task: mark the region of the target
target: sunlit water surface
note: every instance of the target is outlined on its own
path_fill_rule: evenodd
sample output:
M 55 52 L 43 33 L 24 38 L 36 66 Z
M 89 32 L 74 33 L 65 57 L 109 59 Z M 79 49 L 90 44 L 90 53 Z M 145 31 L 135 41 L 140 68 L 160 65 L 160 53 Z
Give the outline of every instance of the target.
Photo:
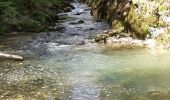
M 49 49 L 49 53 L 50 56 L 47 56 L 40 59 L 35 59 L 27 60 L 22 63 L 16 62 L 2 62 L 0 69 L 0 91 L 1 99 L 13 98 L 28 99 L 28 100 L 33 99 L 41 100 L 45 99 L 50 100 L 169 100 L 170 98 L 170 67 L 169 63 L 170 57 L 170 52 L 165 50 L 158 50 L 136 49 L 113 49 L 102 47 L 95 47 L 89 48 L 90 46 L 64 46 L 57 48 Z M 52 52 L 51 56 L 50 52 Z

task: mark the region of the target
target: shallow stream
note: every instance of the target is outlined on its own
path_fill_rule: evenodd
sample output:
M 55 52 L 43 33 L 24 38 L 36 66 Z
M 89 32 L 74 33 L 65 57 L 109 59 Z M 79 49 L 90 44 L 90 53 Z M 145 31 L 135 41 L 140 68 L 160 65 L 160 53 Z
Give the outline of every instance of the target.
M 22 62 L 0 60 L 0 100 L 170 100 L 170 52 L 167 50 L 159 49 L 149 49 L 139 48 L 133 49 L 113 48 L 102 45 L 92 44 L 90 38 L 102 31 L 110 28 L 106 23 L 91 17 L 89 8 L 86 5 L 78 3 L 73 3 L 76 9 L 72 10 L 72 12 L 64 13 L 60 14 L 61 19 L 56 27 L 58 31 L 52 32 L 34 34 L 12 37 L 0 41 L 0 50 L 2 50 L 23 55 L 26 59 Z

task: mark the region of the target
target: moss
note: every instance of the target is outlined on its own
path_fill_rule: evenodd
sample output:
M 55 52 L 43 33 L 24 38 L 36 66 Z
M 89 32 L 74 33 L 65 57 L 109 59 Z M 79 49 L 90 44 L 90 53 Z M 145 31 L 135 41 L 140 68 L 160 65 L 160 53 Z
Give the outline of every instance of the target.
M 170 33 L 170 27 L 168 27 L 167 32 L 169 35 Z
M 166 45 L 170 44 L 170 34 L 163 33 L 159 35 L 159 37 L 158 35 L 156 39 L 159 45 L 160 44 Z
M 170 9 L 170 7 L 168 6 L 166 6 L 166 2 L 170 2 L 170 0 L 165 0 L 167 1 L 161 0 L 147 0 L 147 3 L 144 2 L 146 1 L 138 0 L 131 0 L 134 2 L 130 4 L 128 0 L 88 0 L 86 1 L 91 2 L 94 4 L 91 6 L 97 5 L 97 12 L 95 12 L 99 18 L 102 18 L 106 20 L 112 24 L 113 31 L 121 27 L 124 27 L 124 32 L 128 33 L 129 31 L 131 34 L 131 36 L 141 39 L 145 39 L 148 34 L 150 34 L 149 31 L 148 32 L 150 26 L 163 27 L 167 26 L 167 23 L 166 23 L 161 20 L 160 19 L 160 12 Z
M 160 12 L 162 12 L 168 9 L 168 7 L 163 5 L 160 5 L 158 9 L 159 9 Z
M 157 24 L 158 20 L 156 17 L 157 16 L 148 16 L 147 19 L 146 17 L 144 21 L 149 25 L 153 25 Z
M 149 21 L 150 22 L 145 22 L 144 19 L 143 19 L 141 14 L 136 15 L 134 11 L 134 10 L 133 6 L 132 6 L 129 12 L 128 18 L 125 20 L 129 23 L 130 27 L 130 30 L 132 34 L 136 34 L 131 36 L 134 36 L 140 39 L 145 39 L 147 35 L 148 33 L 149 35 L 148 29 L 149 31 L 149 24 L 153 23 L 154 21 L 155 23 L 155 20 L 151 22 Z
M 165 27 L 166 25 L 166 23 L 161 20 L 158 21 L 158 26 L 161 27 Z
M 112 23 L 112 29 L 114 30 L 118 29 L 125 26 L 123 24 L 122 22 L 118 20 L 114 20 Z
M 149 28 L 149 25 L 147 23 L 143 22 L 141 28 L 143 32 L 144 37 L 145 36 L 150 33 L 149 32 L 149 30 L 148 32 Z

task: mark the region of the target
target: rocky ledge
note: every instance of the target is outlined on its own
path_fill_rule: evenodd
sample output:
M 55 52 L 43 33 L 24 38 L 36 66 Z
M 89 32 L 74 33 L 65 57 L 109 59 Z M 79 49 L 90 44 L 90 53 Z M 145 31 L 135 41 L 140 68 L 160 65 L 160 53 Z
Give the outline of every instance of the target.
M 113 45 L 117 44 L 130 45 L 144 46 L 149 45 L 156 46 L 160 46 L 168 48 L 170 47 L 170 34 L 169 36 L 170 30 L 170 0 L 84 0 L 90 7 L 91 5 L 91 13 L 92 15 L 97 17 L 100 19 L 106 20 L 110 24 L 112 29 L 111 30 L 107 32 L 103 32 L 95 37 L 95 41 L 99 43 L 105 43 Z
M 129 48 L 139 47 L 146 48 L 162 48 L 169 49 L 170 47 L 170 35 L 166 34 L 160 34 L 154 38 L 147 38 L 144 40 L 136 39 L 132 37 L 129 36 L 130 34 L 129 35 L 125 33 L 117 33 L 121 31 L 121 29 L 117 30 L 114 30 L 116 31 L 111 30 L 107 30 L 102 32 L 97 35 L 96 35 L 94 39 L 96 43 L 103 44 L 113 47 L 114 47 L 118 48 L 116 47 Z

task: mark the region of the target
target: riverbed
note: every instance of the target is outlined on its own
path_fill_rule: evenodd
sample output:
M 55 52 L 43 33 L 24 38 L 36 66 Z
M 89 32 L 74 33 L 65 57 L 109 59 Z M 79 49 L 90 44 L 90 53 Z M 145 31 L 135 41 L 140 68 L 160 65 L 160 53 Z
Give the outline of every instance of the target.
M 97 34 L 105 30 L 111 29 L 106 22 L 96 19 L 90 15 L 90 8 L 83 4 L 76 2 L 72 4 L 76 7 L 70 12 L 58 14 L 61 19 L 56 25 L 56 31 L 52 32 L 46 32 L 34 34 L 15 36 L 10 37 L 6 39 L 2 39 L 0 45 L 0 50 L 21 55 L 26 59 L 22 62 L 0 60 L 0 99 L 3 100 L 170 100 L 170 54 L 169 50 L 159 49 L 135 48 L 131 49 L 125 48 L 113 48 L 103 44 L 97 44 L 93 43 L 92 38 Z

